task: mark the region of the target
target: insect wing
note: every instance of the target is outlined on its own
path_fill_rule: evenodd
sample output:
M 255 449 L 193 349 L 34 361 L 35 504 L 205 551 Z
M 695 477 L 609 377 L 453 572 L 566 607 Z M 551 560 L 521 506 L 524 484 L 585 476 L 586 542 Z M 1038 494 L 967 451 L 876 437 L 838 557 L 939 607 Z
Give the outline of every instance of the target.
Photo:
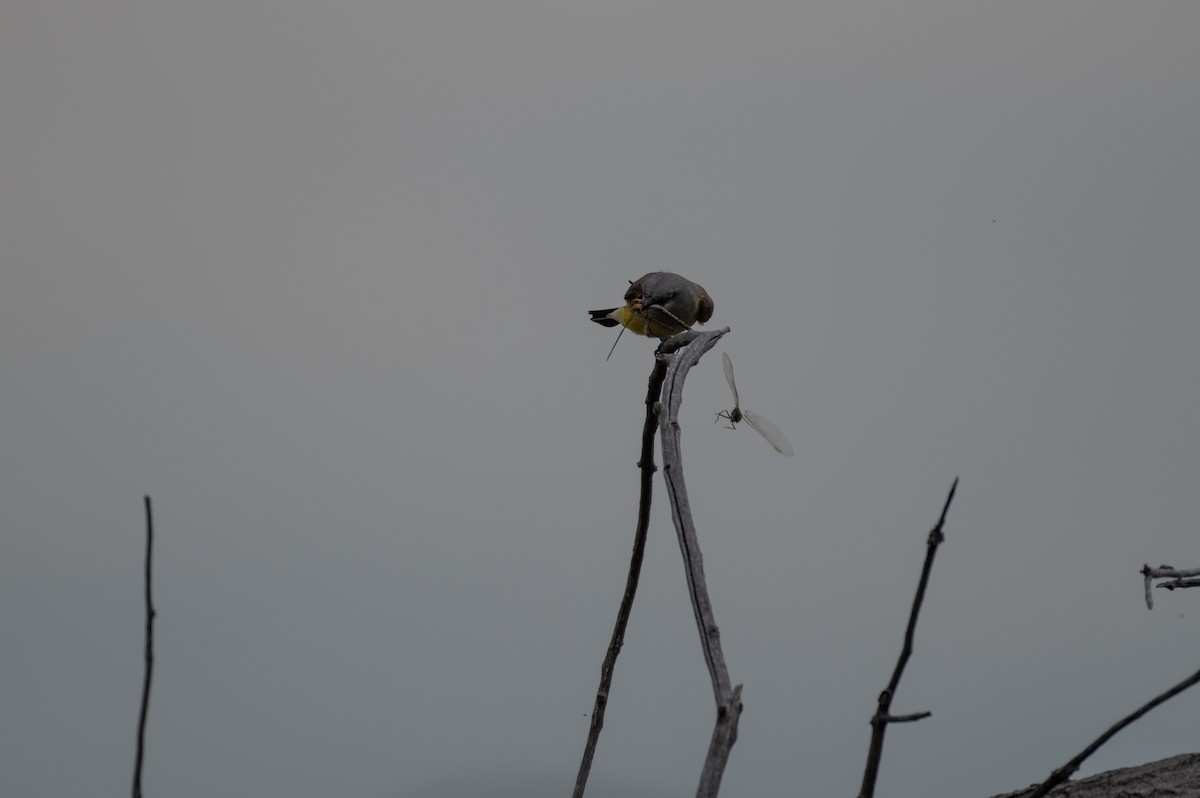
M 722 356 L 723 360 L 724 372 L 727 382 L 732 392 L 734 400 L 734 408 L 737 409 L 740 405 L 737 388 L 736 388 L 733 369 L 731 360 L 727 353 L 722 352 Z
M 786 456 L 794 456 L 792 447 L 783 434 L 775 424 L 758 414 L 748 410 L 742 410 L 741 413 L 744 420 L 768 441 L 776 451 Z

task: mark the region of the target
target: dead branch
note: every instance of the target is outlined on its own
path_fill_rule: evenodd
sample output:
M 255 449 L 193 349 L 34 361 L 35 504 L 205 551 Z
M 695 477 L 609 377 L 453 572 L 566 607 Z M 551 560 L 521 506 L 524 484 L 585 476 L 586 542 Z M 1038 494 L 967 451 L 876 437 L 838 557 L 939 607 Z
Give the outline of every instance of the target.
M 888 685 L 879 696 L 877 711 L 871 720 L 872 732 L 867 761 L 859 798 L 872 798 L 880 765 L 883 742 L 887 725 L 896 722 L 909 722 L 930 716 L 929 711 L 900 716 L 890 715 L 891 703 L 908 660 L 912 653 L 916 625 L 937 549 L 944 540 L 943 529 L 947 512 L 956 492 L 959 478 L 955 478 L 944 505 L 940 518 L 928 535 L 926 557 L 910 613 L 902 650 Z
M 1086 759 L 1120 731 L 1159 705 L 1200 682 L 1200 669 L 1186 679 L 1159 695 L 1112 726 L 1075 757 L 1059 768 L 1052 772 L 1049 778 L 1040 785 L 1032 792 L 1021 798 L 1044 798 L 1050 791 L 1070 778 Z
M 665 362 L 657 361 L 650 377 L 645 402 L 647 408 L 643 428 L 641 456 L 638 463 L 641 473 L 639 506 L 632 554 L 624 593 L 608 648 L 602 664 L 601 677 L 594 704 L 588 736 L 572 798 L 582 798 L 602 727 L 616 660 L 623 645 L 624 636 L 639 581 L 649 523 L 654 473 L 656 469 L 654 461 L 654 438 L 658 424 L 657 409 L 666 368 Z
M 1050 795 L 1060 798 L 1126 798 L 1158 796 L 1175 796 L 1200 795 L 1200 754 L 1183 754 L 1136 766 L 1116 769 L 1093 775 L 1054 789 Z M 998 795 L 992 798 L 1025 798 L 1036 785 L 1025 789 Z
M 1181 579 L 1159 584 L 1154 587 L 1161 589 L 1165 589 L 1169 591 L 1179 588 L 1188 588 L 1200 586 L 1200 579 Z
M 673 354 L 663 356 L 670 360 L 664 384 L 663 403 L 660 414 L 660 430 L 664 463 L 663 475 L 687 575 L 689 590 L 706 663 L 711 677 L 717 712 L 717 719 L 697 790 L 697 798 L 713 798 L 717 795 L 730 752 L 737 738 L 738 722 L 742 711 L 741 686 L 732 687 L 706 585 L 702 556 L 691 513 L 682 467 L 679 426 L 677 418 L 687 373 L 727 331 L 723 330 L 695 334 L 688 343 Z
M 141 776 L 143 768 L 145 744 L 145 734 L 154 658 L 153 653 L 153 625 L 156 614 L 152 600 L 152 569 L 153 525 L 151 497 L 147 495 L 144 499 L 146 526 L 146 540 L 144 573 L 145 589 L 145 614 L 144 676 L 137 735 L 135 766 L 133 778 L 132 794 L 133 798 L 142 798 Z
M 1177 588 L 1187 588 L 1200 586 L 1200 580 L 1189 578 L 1200 576 L 1200 569 L 1176 569 L 1168 565 L 1162 565 L 1157 568 L 1152 568 L 1146 563 L 1141 571 L 1144 578 L 1145 601 L 1148 609 L 1153 609 L 1153 602 L 1151 593 L 1152 581 L 1156 579 L 1169 579 L 1173 581 L 1158 584 L 1153 586 L 1162 589 L 1173 590 Z

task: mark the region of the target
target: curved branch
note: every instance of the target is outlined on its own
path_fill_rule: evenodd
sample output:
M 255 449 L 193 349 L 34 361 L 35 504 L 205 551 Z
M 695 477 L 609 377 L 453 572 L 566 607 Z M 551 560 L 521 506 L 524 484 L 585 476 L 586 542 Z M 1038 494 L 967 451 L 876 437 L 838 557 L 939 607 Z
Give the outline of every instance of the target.
M 732 748 L 737 738 L 738 722 L 742 711 L 741 684 L 733 688 L 723 654 L 718 628 L 715 621 L 703 571 L 703 560 L 691 513 L 682 467 L 679 425 L 677 419 L 686 374 L 727 331 L 723 330 L 693 334 L 685 341 L 682 335 L 667 340 L 676 343 L 677 353 L 662 355 L 669 360 L 663 392 L 664 401 L 660 414 L 660 429 L 664 464 L 663 475 L 686 571 L 692 605 L 705 659 L 712 681 L 717 718 L 697 792 L 698 797 L 716 796 Z

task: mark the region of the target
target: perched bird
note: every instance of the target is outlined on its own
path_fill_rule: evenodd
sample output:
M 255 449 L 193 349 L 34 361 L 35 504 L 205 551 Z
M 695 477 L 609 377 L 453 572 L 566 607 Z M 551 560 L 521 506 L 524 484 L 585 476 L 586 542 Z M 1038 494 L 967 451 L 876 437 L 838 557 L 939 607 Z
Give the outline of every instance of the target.
M 625 294 L 626 306 L 590 311 L 592 321 L 607 327 L 621 326 L 636 334 L 664 339 L 690 328 L 695 324 L 707 322 L 713 314 L 714 302 L 703 287 L 679 275 L 668 272 L 650 272 L 631 284 Z

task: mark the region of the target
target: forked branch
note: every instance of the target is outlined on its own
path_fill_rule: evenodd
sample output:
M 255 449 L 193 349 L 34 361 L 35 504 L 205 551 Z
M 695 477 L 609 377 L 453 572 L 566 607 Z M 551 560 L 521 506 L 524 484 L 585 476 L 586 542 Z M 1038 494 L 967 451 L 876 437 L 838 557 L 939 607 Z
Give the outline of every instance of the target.
M 1173 590 L 1177 588 L 1187 588 L 1200 586 L 1200 579 L 1196 579 L 1200 574 L 1200 569 L 1177 569 L 1167 565 L 1162 565 L 1155 569 L 1145 563 L 1141 572 L 1144 578 L 1145 598 L 1148 609 L 1153 609 L 1152 586 L 1161 589 Z M 1162 582 L 1156 585 L 1152 584 L 1154 579 L 1166 579 L 1171 581 Z
M 880 765 L 884 737 L 887 726 L 891 723 L 914 721 L 930 716 L 929 711 L 900 716 L 891 716 L 890 707 L 908 660 L 912 653 L 916 626 L 937 549 L 944 540 L 943 529 L 947 512 L 955 494 L 958 482 L 956 477 L 950 490 L 938 521 L 928 535 L 926 557 L 910 613 L 902 650 L 888 685 L 879 696 L 877 710 L 871 720 L 872 732 L 867 761 L 859 798 L 872 798 Z

